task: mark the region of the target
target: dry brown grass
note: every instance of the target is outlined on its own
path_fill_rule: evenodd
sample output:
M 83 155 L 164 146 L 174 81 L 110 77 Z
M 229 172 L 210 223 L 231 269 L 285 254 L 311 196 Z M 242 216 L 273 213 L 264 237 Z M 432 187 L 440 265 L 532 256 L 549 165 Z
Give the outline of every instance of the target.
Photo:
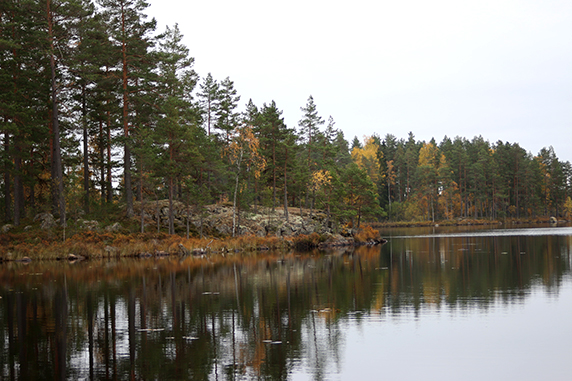
M 323 236 L 316 233 L 312 233 L 308 235 L 299 235 L 292 238 L 293 243 L 295 248 L 299 250 L 305 250 L 315 248 L 317 248 L 321 242 L 324 242 L 326 238 Z
M 154 255 L 158 253 L 162 255 L 182 255 L 180 244 L 189 251 L 200 250 L 209 254 L 263 251 L 269 249 L 286 249 L 291 246 L 288 241 L 278 237 L 258 237 L 253 235 L 222 239 L 216 238 L 185 238 L 178 235 L 169 235 L 165 233 L 140 233 L 132 234 L 84 231 L 67 238 L 64 243 L 55 236 L 51 238 L 33 239 L 27 234 L 7 234 L 0 236 L 0 260 L 17 260 L 26 256 L 34 260 L 62 259 L 71 254 L 93 259 L 107 257 L 136 257 L 148 254 Z

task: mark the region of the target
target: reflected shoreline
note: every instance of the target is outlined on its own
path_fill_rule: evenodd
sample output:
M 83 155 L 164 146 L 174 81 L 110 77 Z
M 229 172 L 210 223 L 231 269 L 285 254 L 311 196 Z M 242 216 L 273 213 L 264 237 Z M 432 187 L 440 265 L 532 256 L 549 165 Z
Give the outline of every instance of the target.
M 308 368 L 314 374 L 331 372 L 343 362 L 348 327 L 358 326 L 372 320 L 424 319 L 432 314 L 456 311 L 488 313 L 495 309 L 524 304 L 537 289 L 556 296 L 565 282 L 570 282 L 572 237 L 561 235 L 449 235 L 445 236 L 393 238 L 384 246 L 343 251 L 296 253 L 269 253 L 263 258 L 245 255 L 215 260 L 210 258 L 114 259 L 84 261 L 75 263 L 11 263 L 0 265 L 0 330 L 3 346 L 0 357 L 3 379 L 113 379 L 117 378 L 162 379 L 257 378 L 289 379 L 292 374 Z

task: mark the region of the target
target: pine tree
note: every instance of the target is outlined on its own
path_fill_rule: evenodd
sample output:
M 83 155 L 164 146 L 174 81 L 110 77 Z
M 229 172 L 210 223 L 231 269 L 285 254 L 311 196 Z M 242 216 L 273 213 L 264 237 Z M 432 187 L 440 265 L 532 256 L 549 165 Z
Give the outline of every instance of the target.
M 130 139 L 131 131 L 135 127 L 132 120 L 133 116 L 133 110 L 131 104 L 138 90 L 138 78 L 147 74 L 148 70 L 143 69 L 147 63 L 149 49 L 152 45 L 151 34 L 155 29 L 156 20 L 145 21 L 146 16 L 143 12 L 149 5 L 143 0 L 97 0 L 103 8 L 103 13 L 107 22 L 112 42 L 118 49 L 118 72 L 121 76 L 121 97 L 123 141 L 124 154 L 123 161 L 123 174 L 126 204 L 126 215 L 130 218 L 133 214 L 133 195 L 131 171 L 132 160 L 131 156 L 132 144 Z
M 75 31 L 74 40 L 74 47 L 69 68 L 72 83 L 71 87 L 74 94 L 75 107 L 80 116 L 79 124 L 81 128 L 82 141 L 83 187 L 84 197 L 83 204 L 85 212 L 89 212 L 91 187 L 90 168 L 97 164 L 97 158 L 101 158 L 102 154 L 90 155 L 90 140 L 102 133 L 98 130 L 102 128 L 104 111 L 101 105 L 103 101 L 101 97 L 103 91 L 102 87 L 104 76 L 102 69 L 108 62 L 110 54 L 110 45 L 105 30 L 105 26 L 100 15 L 95 13 L 94 4 L 89 0 L 79 0 L 74 11 L 76 19 L 73 26 Z M 99 146 L 101 142 L 96 138 L 95 147 Z
M 54 15 L 51 0 L 46 0 L 46 15 L 48 27 L 48 36 L 49 48 L 48 52 L 50 65 L 51 83 L 52 127 L 53 133 L 53 162 L 52 181 L 54 200 L 54 206 L 56 202 L 59 207 L 60 221 L 61 226 L 65 226 L 66 222 L 66 214 L 63 181 L 63 173 L 61 153 L 60 123 L 59 114 L 59 96 L 58 69 L 56 59 L 56 48 L 60 48 L 60 46 L 56 47 L 56 41 L 57 41 L 55 28 L 58 26 L 54 24 Z

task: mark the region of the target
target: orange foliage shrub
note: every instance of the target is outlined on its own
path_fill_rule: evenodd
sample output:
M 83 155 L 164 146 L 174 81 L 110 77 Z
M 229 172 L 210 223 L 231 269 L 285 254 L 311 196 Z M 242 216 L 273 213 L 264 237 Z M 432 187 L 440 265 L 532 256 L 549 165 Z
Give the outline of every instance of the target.
M 369 240 L 377 239 L 381 236 L 379 236 L 379 231 L 374 229 L 370 226 L 365 226 L 359 230 L 357 234 L 353 235 L 356 242 L 366 242 Z

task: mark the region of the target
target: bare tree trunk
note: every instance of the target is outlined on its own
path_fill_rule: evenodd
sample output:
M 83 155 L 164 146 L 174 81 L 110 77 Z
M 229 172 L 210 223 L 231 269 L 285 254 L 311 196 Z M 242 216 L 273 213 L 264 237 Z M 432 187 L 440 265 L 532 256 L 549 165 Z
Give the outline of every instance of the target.
M 232 234 L 234 238 L 236 235 L 236 221 L 237 197 L 239 182 L 239 173 L 237 172 L 235 183 L 235 188 L 233 200 L 233 225 Z
M 287 222 L 288 220 L 289 222 L 288 204 L 287 181 L 287 171 L 288 151 L 286 147 L 286 154 L 284 168 L 284 216 Z
M 106 185 L 107 189 L 107 201 L 110 205 L 113 201 L 113 197 L 112 176 L 112 166 L 111 143 L 111 125 L 110 114 L 108 111 L 107 137 L 107 181 Z
M 141 189 L 140 200 L 140 227 L 141 233 L 144 233 L 144 217 L 145 211 L 144 206 L 144 201 L 142 196 L 143 182 L 143 173 L 142 164 L 140 164 L 139 188 Z
M 88 148 L 88 132 L 87 119 L 86 92 L 86 87 L 84 83 L 82 86 L 82 107 L 83 141 L 83 176 L 84 198 L 84 208 L 86 213 L 89 213 L 89 204 L 90 200 L 89 187 L 89 171 Z
M 99 153 L 98 151 L 99 159 L 99 164 L 100 180 L 99 180 L 101 191 L 101 195 L 100 202 L 102 206 L 105 202 L 106 197 L 105 194 L 105 165 L 104 144 L 105 140 L 103 134 L 103 122 L 101 119 L 99 122 Z
M 122 44 L 122 75 L 123 97 L 123 125 L 125 142 L 124 143 L 124 180 L 126 203 L 126 215 L 128 218 L 133 216 L 133 196 L 131 176 L 131 154 L 130 145 L 128 141 L 129 135 L 129 129 L 128 114 L 129 108 L 128 87 L 128 73 L 127 50 L 127 45 L 124 37 Z M 122 3 L 122 30 L 124 36 L 125 34 L 125 11 Z
M 236 227 L 237 201 L 237 197 L 239 184 L 240 168 L 243 155 L 243 151 L 241 149 L 240 155 L 237 161 L 237 170 L 235 182 L 235 187 L 233 201 L 233 227 L 232 232 L 234 238 L 236 235 Z
M 4 164 L 4 208 L 5 212 L 4 217 L 5 222 L 8 222 L 12 220 L 11 205 L 11 186 L 10 167 L 9 162 L 7 159 Z M 10 144 L 9 136 L 8 132 L 4 132 L 4 147 L 5 155 L 9 158 Z
M 169 217 L 168 215 L 169 221 L 169 234 L 174 234 L 174 221 L 173 200 L 173 180 L 172 176 L 170 176 L 168 182 L 169 180 Z
M 56 65 L 54 53 L 53 21 L 50 7 L 51 3 L 51 0 L 47 0 L 47 13 L 50 47 L 51 51 L 50 54 L 52 110 L 52 119 L 54 159 L 53 161 L 54 167 L 52 182 L 55 192 L 53 193 L 59 206 L 60 223 L 61 227 L 66 225 L 66 217 L 65 202 L 63 188 L 63 174 L 61 157 L 60 134 L 58 108 L 56 72 Z
M 275 212 L 276 202 L 276 161 L 275 148 L 275 144 L 273 140 L 272 148 L 272 152 L 273 172 L 273 197 L 272 212 Z
M 158 194 L 155 191 L 156 201 L 156 207 L 157 225 L 157 232 L 160 232 L 160 228 L 161 218 L 159 206 Z
M 21 173 L 21 151 L 17 137 L 15 143 L 14 166 L 14 225 L 19 226 L 22 217 L 23 203 L 23 187 Z

